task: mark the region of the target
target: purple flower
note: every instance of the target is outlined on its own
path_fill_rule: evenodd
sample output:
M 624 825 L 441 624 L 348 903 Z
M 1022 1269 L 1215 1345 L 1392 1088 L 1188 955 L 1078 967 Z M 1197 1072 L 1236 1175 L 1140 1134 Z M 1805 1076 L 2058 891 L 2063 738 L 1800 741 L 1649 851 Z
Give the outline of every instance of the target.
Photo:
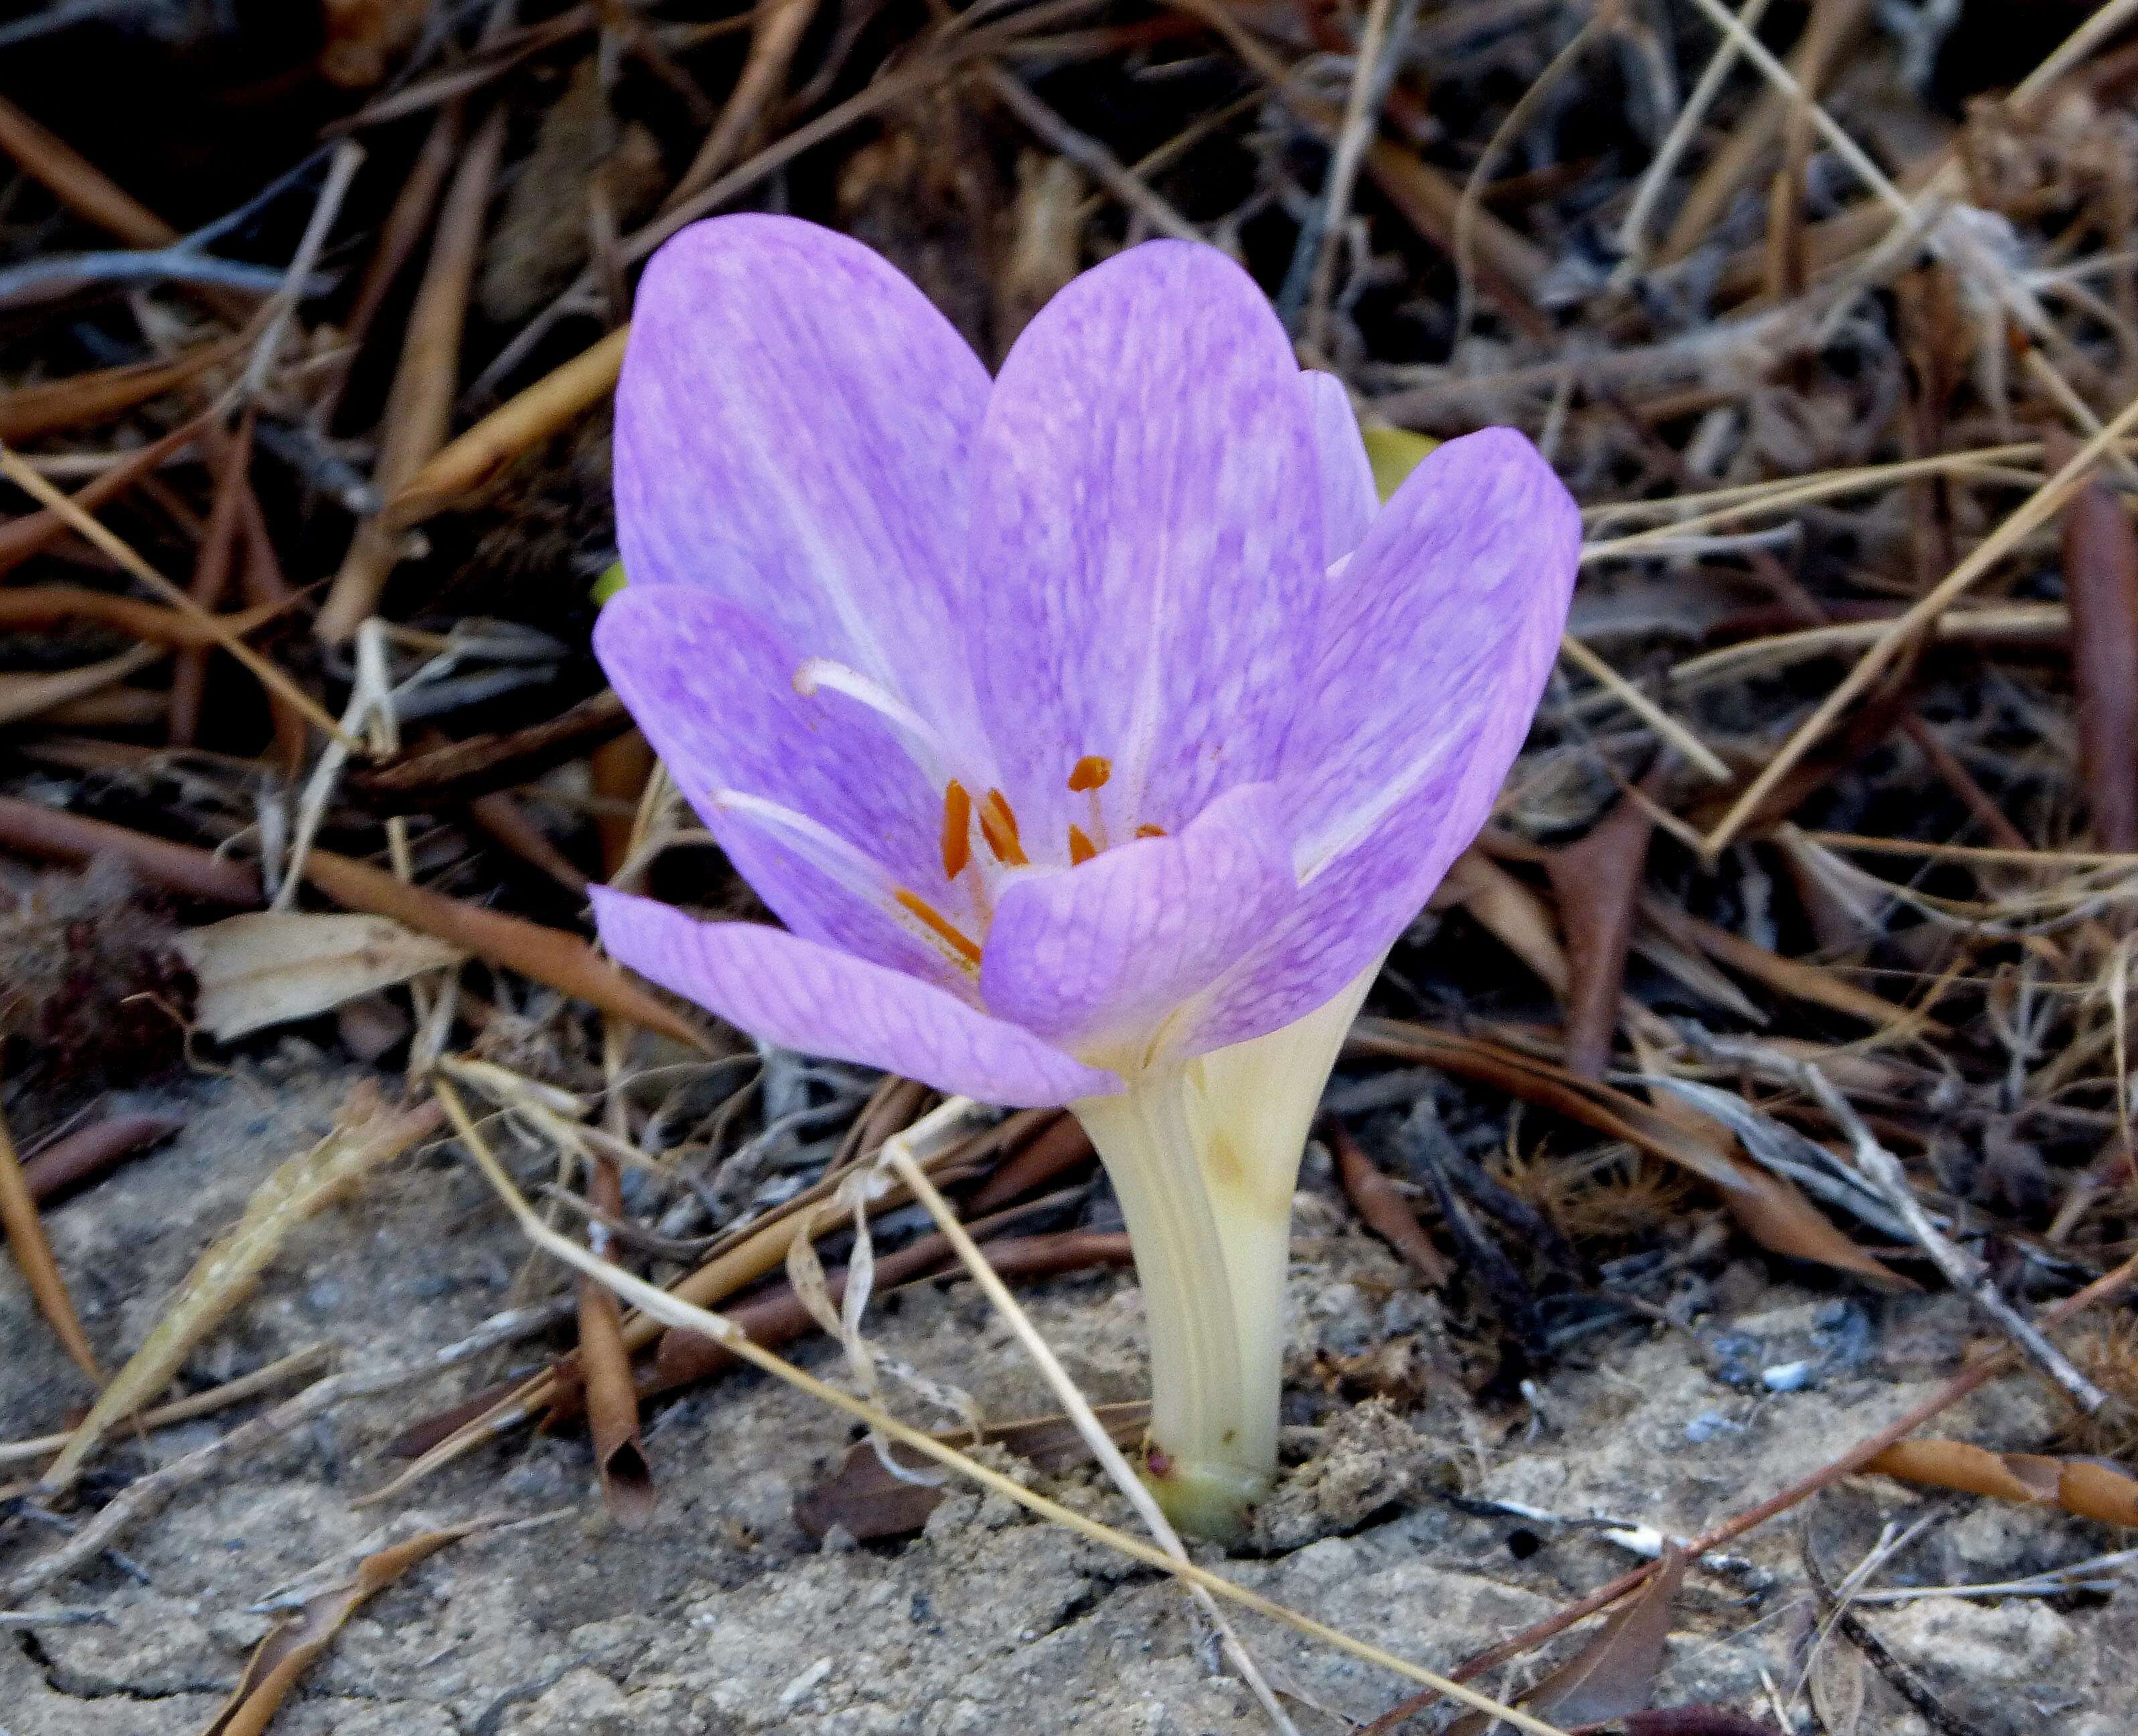
M 1444 444 L 1380 507 L 1355 421 L 1336 381 L 1297 368 L 1284 330 L 1251 279 L 1216 250 L 1164 241 L 1137 246 L 1077 278 L 1033 319 L 994 378 L 911 283 L 857 242 L 796 220 L 749 214 L 703 222 L 671 239 L 646 271 L 617 402 L 616 491 L 627 589 L 604 609 L 594 642 L 614 686 L 732 861 L 786 927 L 699 922 L 646 899 L 598 892 L 600 934 L 618 959 L 740 1026 L 780 1044 L 901 1072 L 945 1090 L 1017 1105 L 1109 1096 L 1144 1071 L 1279 1031 L 1329 1002 L 1380 958 L 1486 817 L 1555 661 L 1578 557 L 1579 518 L 1567 492 L 1523 436 L 1495 428 Z

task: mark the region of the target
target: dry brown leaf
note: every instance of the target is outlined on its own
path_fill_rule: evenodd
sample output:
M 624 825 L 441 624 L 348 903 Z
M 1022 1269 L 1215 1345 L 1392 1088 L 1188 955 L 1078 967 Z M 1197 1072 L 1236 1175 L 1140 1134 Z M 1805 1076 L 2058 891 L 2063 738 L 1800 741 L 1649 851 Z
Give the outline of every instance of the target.
M 1860 1736 L 1870 1677 L 1862 1653 L 1852 1646 L 1821 1643 L 1809 1670 L 1805 1685 L 1813 1704 L 1829 1736 Z
M 325 38 L 319 52 L 318 70 L 330 82 L 347 88 L 367 88 L 380 82 L 399 53 L 415 40 L 430 9 L 428 0 L 324 0 L 320 8 Z
M 445 1114 L 433 1101 L 412 1107 L 388 1107 L 367 1084 L 353 1093 L 340 1124 L 311 1150 L 286 1161 L 253 1192 L 237 1225 L 201 1255 L 147 1339 L 105 1389 L 40 1481 L 50 1490 L 72 1483 L 96 1445 L 117 1424 L 156 1398 L 201 1340 L 247 1295 L 291 1231 L 369 1173 L 441 1129 Z
M 266 1729 L 296 1681 L 324 1652 L 354 1610 L 413 1567 L 445 1547 L 495 1523 L 480 1519 L 423 1534 L 366 1556 L 347 1583 L 313 1596 L 289 1620 L 266 1637 L 255 1651 L 231 1698 L 203 1732 L 203 1736 L 256 1736 Z
M 2070 651 L 2077 690 L 2079 746 L 2096 848 L 2125 852 L 2138 849 L 2138 533 L 2117 494 L 2096 479 L 2072 496 L 2062 516 L 2065 597 L 2070 611 Z M 2077 448 L 2069 437 L 2055 430 L 2048 438 L 2045 455 L 2053 466 L 2067 462 Z
M 1609 1062 L 1630 943 L 1653 822 L 1647 807 L 1630 797 L 1624 797 L 1577 843 L 1553 851 L 1545 866 L 1557 904 L 1570 971 L 1566 1001 L 1565 1064 L 1569 1072 L 1589 1080 L 1601 1080 Z
M 1569 994 L 1573 973 L 1548 907 L 1540 897 L 1475 846 L 1457 860 L 1429 901 L 1433 909 L 1459 907 L 1509 948 L 1563 1001 Z
M 1743 1714 L 1707 1704 L 1638 1712 L 1624 1719 L 1625 1736 L 1775 1736 L 1774 1727 Z
M 2001 1454 L 1965 1442 L 1940 1439 L 1907 1441 L 1889 1448 L 1869 1462 L 1865 1470 L 1904 1480 L 2028 1504 L 2055 1504 L 2078 1516 L 2126 1527 L 2138 1527 L 2138 1480 L 2103 1460 L 2023 1454 Z
M 1611 1616 L 1594 1637 L 1574 1657 L 1549 1675 L 1521 1701 L 1526 1709 L 1560 1726 L 1576 1727 L 1615 1722 L 1646 1708 L 1653 1695 L 1670 1630 L 1672 1605 L 1686 1571 L 1686 1556 L 1672 1548 L 1635 1597 Z M 1467 1713 L 1449 1727 L 1448 1736 L 1477 1736 L 1491 1721 L 1483 1714 Z
M 797 1498 L 794 1517 L 803 1530 L 821 1541 L 836 1525 L 857 1540 L 867 1541 L 917 1533 L 949 1490 L 933 1481 L 906 1480 L 887 1470 L 871 1444 L 865 1441 L 852 1446 L 834 1471 Z M 980 1441 L 1001 1446 L 1044 1471 L 1061 1471 L 1086 1460 L 1090 1452 L 1071 1418 L 1057 1415 L 998 1424 L 981 1431 Z M 1094 1412 L 1117 1444 L 1126 1446 L 1138 1437 L 1148 1418 L 1148 1405 L 1138 1402 L 1096 1406 Z M 888 1449 L 898 1464 L 907 1470 L 921 1470 L 928 1462 L 915 1450 L 896 1446 Z M 974 1443 L 971 1431 L 945 1431 L 937 1438 L 967 1449 Z
M 657 1499 L 642 1436 L 638 1401 L 623 1331 L 622 1306 L 613 1292 L 589 1277 L 581 1277 L 578 1296 L 579 1369 L 598 1475 L 607 1509 L 622 1524 L 637 1526 L 651 1519 Z M 623 1209 L 620 1175 L 612 1158 L 596 1158 L 588 1202 L 609 1217 L 621 1217 Z M 596 1224 L 589 1226 L 588 1241 L 596 1252 L 610 1258 L 607 1231 Z
M 216 1040 L 227 1041 L 269 1026 L 311 1017 L 431 969 L 452 967 L 468 956 L 465 952 L 383 915 L 258 912 L 243 914 L 183 933 L 174 944 L 198 983 L 196 1019 Z
M 1344 1190 L 1365 1224 L 1397 1250 L 1431 1288 L 1447 1284 L 1453 1269 L 1428 1236 L 1409 1203 L 1388 1177 L 1370 1159 L 1352 1136 L 1332 1119 L 1328 1126 L 1329 1140 Z

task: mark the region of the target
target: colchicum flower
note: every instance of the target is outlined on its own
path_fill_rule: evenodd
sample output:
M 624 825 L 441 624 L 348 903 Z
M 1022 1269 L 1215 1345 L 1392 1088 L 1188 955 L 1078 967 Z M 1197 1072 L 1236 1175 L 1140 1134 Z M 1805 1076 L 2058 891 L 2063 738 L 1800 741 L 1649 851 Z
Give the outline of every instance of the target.
M 1554 664 L 1578 557 L 1579 519 L 1570 497 L 1523 436 L 1494 428 L 1442 445 L 1383 506 L 1339 383 L 1297 367 L 1283 329 L 1252 280 L 1218 251 L 1164 240 L 1135 247 L 1077 278 L 1036 316 L 993 379 L 947 321 L 890 264 L 851 239 L 793 219 L 747 214 L 703 222 L 672 238 L 645 272 L 617 402 L 615 490 L 627 588 L 603 609 L 594 643 L 611 681 L 734 865 L 786 926 L 699 922 L 655 901 L 597 892 L 601 938 L 622 962 L 760 1037 L 1008 1105 L 1067 1105 L 1087 1129 L 1122 1203 L 1147 1307 L 1154 1396 L 1146 1468 L 1178 1522 L 1214 1536 L 1233 1532 L 1275 1468 L 1290 1208 L 1305 1138 L 1341 1041 L 1383 958 L 1487 816 Z

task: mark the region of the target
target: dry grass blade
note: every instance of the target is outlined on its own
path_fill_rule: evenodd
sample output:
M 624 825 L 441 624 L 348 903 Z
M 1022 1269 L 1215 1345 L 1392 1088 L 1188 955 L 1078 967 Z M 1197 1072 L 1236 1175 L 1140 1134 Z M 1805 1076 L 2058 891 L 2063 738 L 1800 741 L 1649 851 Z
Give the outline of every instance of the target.
M 1884 1451 L 1864 1466 L 1865 1471 L 2012 1502 L 2056 1505 L 2077 1516 L 2125 1527 L 2138 1527 L 2138 1480 L 2102 1460 L 1998 1452 L 1955 1440 L 1927 1439 L 1901 1442 Z
M 354 749 L 360 745 L 347 738 L 334 719 L 278 667 L 245 643 L 226 623 L 194 601 L 188 592 L 172 583 L 76 503 L 53 487 L 13 452 L 0 446 L 0 471 L 174 607 L 210 625 L 218 645 L 255 674 L 270 691 L 296 708 L 312 724 Z
M 124 1419 L 146 1407 L 167 1386 L 194 1348 L 246 1297 L 292 1231 L 372 1172 L 440 1130 L 443 1113 L 433 1104 L 392 1109 L 368 1090 L 353 1097 L 339 1126 L 310 1151 L 289 1159 L 253 1192 L 238 1223 L 202 1255 L 143 1343 L 112 1381 L 40 1480 L 48 1487 L 63 1490 L 73 1482 L 99 1443 Z
M 1211 1594 L 1491 1714 L 1533 1736 L 1566 1736 L 1556 1727 L 1257 1594 L 1194 1563 L 1177 1560 L 1165 1551 L 1059 1504 L 759 1347 L 725 1317 L 691 1305 L 600 1259 L 544 1223 L 495 1158 L 447 1081 L 440 1080 L 437 1089 L 465 1145 L 530 1240 L 569 1265 L 598 1278 L 647 1314 L 671 1326 L 720 1342 L 743 1360 L 1033 1513 L 1156 1569 L 1189 1582 Z
M 100 661 L 69 670 L 44 673 L 10 672 L 0 675 L 0 725 L 27 721 L 110 689 L 168 656 L 168 647 L 141 646 Z
M 90 513 L 151 476 L 159 466 L 174 458 L 198 437 L 204 422 L 187 422 L 107 467 L 71 498 L 72 505 L 80 512 Z M 71 518 L 47 506 L 0 525 L 0 574 L 4 574 L 65 536 L 71 525 Z
M 198 650 L 221 644 L 227 635 L 250 632 L 286 611 L 287 604 L 272 601 L 242 612 L 206 619 L 164 606 L 106 592 L 67 586 L 28 586 L 0 590 L 0 628 L 21 631 L 72 621 L 101 624 L 160 646 Z
M 2138 399 L 2133 399 L 1937 584 L 1883 630 L 1881 636 L 1761 768 L 1702 842 L 1711 856 L 1735 837 L 1781 782 L 1854 701 L 1935 623 L 1947 607 L 1984 577 L 2032 533 L 2053 518 L 2085 482 L 2092 466 L 2112 444 L 2138 425 Z
M 41 1314 L 70 1356 L 95 1385 L 102 1386 L 105 1378 L 94 1350 L 85 1333 L 53 1254 L 31 1187 L 26 1178 L 3 1117 L 0 1119 L 0 1224 L 17 1265 Z
M 244 1402 L 303 1376 L 315 1374 L 333 1361 L 334 1351 L 329 1345 L 312 1345 L 278 1359 L 251 1373 L 207 1389 L 141 1412 L 132 1421 L 144 1432 L 214 1413 Z M 66 1446 L 70 1436 L 66 1431 L 30 1439 L 0 1443 L 0 1465 L 46 1460 Z
M 602 402 L 617 383 L 630 328 L 627 323 L 525 389 L 434 453 L 387 501 L 384 521 L 394 529 L 404 529 L 476 493 L 496 478 L 515 460 Z
M 418 1535 L 365 1556 L 348 1583 L 310 1597 L 293 1617 L 262 1641 L 252 1656 L 231 1699 L 204 1729 L 201 1736 L 261 1736 L 300 1677 L 322 1656 L 348 1619 L 362 1604 L 440 1549 L 499 1523 L 493 1519 L 479 1519 Z

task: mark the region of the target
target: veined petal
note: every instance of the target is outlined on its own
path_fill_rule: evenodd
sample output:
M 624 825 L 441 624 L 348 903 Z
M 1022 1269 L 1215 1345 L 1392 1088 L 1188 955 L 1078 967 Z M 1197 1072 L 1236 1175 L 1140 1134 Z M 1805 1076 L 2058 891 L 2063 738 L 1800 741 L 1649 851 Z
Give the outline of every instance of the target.
M 594 632 L 594 649 L 613 685 L 690 802 L 756 893 L 797 934 L 959 989 L 969 987 L 935 951 L 892 914 L 885 890 L 899 885 L 936 902 L 948 895 L 938 840 L 940 798 L 882 716 L 836 692 L 800 696 L 793 679 L 803 660 L 754 613 L 704 588 L 632 583 L 603 608 Z M 721 805 L 725 791 L 791 810 L 852 846 L 865 872 L 846 872 L 831 851 L 808 850 L 796 829 L 769 826 L 754 812 Z M 882 885 L 857 885 L 871 864 Z
M 1063 784 L 1071 763 L 1087 754 L 1111 762 L 1107 813 L 1178 832 L 1218 791 L 1271 777 L 1291 713 L 1324 568 L 1320 481 L 1305 392 L 1284 331 L 1252 280 L 1214 249 L 1164 240 L 1135 247 L 1084 274 L 1057 295 L 1028 326 L 1007 358 L 974 443 L 973 526 L 964 612 L 980 696 L 1008 791 L 1029 836 L 1059 840 L 1085 810 Z
M 655 901 L 594 887 L 592 893 L 602 944 L 619 960 L 671 992 L 707 1008 L 740 1028 L 783 1046 L 900 1073 L 941 1090 L 1011 1106 L 1045 1106 L 1120 1090 L 1119 1079 L 1085 1065 L 1041 1040 L 910 977 L 762 924 L 701 922 Z
M 1331 566 L 1357 549 L 1380 505 L 1372 467 L 1347 391 L 1335 376 L 1311 369 L 1300 376 L 1306 391 L 1320 485 L 1325 565 Z
M 1130 841 L 1071 869 L 1019 875 L 1002 893 L 983 959 L 980 983 L 982 1000 L 992 1012 L 1083 1054 L 1144 1047 L 1178 1009 L 1219 976 L 1295 905 L 1299 896 L 1281 799 L 1274 785 L 1248 785 L 1222 795 L 1179 836 Z
M 615 486 L 623 563 L 633 584 L 696 584 L 749 606 L 799 652 L 849 665 L 954 732 L 973 734 L 970 685 L 949 605 L 948 583 L 964 562 L 968 511 L 968 447 L 990 392 L 988 372 L 954 329 L 906 278 L 862 244 L 791 217 L 744 213 L 687 227 L 658 251 L 642 279 L 616 406 Z
M 1486 819 L 1524 739 L 1557 653 L 1579 559 L 1580 522 L 1574 500 L 1525 437 L 1495 428 L 1444 444 L 1423 462 L 1379 514 L 1344 572 L 1330 585 L 1317 654 L 1285 772 L 1302 884 L 1301 904 L 1213 992 L 1197 1049 L 1242 1041 L 1289 1023 L 1325 1001 L 1392 944 Z

